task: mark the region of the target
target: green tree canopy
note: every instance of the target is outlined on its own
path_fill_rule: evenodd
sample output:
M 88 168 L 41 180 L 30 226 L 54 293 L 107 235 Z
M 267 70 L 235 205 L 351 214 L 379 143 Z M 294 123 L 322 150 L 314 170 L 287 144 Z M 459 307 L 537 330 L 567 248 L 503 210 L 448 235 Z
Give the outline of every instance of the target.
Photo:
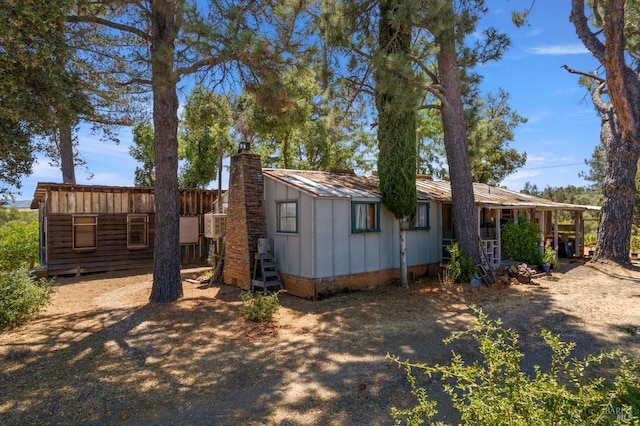
M 231 109 L 228 97 L 218 94 L 201 86 L 197 86 L 187 99 L 179 131 L 179 158 L 184 161 L 180 171 L 179 181 L 182 188 L 205 188 L 216 176 L 218 169 L 221 165 L 219 159 L 232 155 L 235 146 L 232 142 L 230 132 L 233 123 Z
M 150 120 L 135 124 L 133 130 L 133 145 L 129 147 L 129 154 L 136 160 L 143 164 L 135 169 L 134 184 L 136 186 L 154 187 L 155 183 L 155 158 L 154 135 L 154 130 Z

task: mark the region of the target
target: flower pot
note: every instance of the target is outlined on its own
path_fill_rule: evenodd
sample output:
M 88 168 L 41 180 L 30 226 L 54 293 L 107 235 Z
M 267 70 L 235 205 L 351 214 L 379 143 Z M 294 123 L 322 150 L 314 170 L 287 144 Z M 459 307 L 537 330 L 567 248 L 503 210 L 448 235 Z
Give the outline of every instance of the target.
M 541 271 L 545 273 L 548 273 L 550 270 L 551 265 L 549 264 L 542 264 L 544 265 L 540 265 Z

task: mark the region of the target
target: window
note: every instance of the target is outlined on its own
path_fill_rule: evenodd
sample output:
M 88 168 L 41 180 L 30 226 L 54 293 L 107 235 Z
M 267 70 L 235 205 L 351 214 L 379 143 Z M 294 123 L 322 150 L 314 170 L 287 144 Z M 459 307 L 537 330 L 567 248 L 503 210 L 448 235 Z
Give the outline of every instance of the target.
M 97 216 L 73 216 L 72 220 L 73 226 L 73 249 L 83 250 L 96 249 L 97 247 Z
M 282 202 L 277 202 L 276 205 L 277 227 L 277 232 L 288 233 L 297 233 L 298 231 L 297 226 L 298 222 L 297 217 L 297 209 L 298 205 L 297 201 L 286 201 Z
M 352 232 L 356 233 L 359 232 L 379 232 L 380 230 L 379 214 L 380 204 L 379 202 L 352 202 Z
M 148 215 L 127 215 L 127 248 L 143 248 L 148 247 L 149 243 L 148 238 Z
M 429 219 L 430 203 L 418 203 L 415 212 L 409 216 L 409 229 L 416 230 L 429 230 L 430 228 Z

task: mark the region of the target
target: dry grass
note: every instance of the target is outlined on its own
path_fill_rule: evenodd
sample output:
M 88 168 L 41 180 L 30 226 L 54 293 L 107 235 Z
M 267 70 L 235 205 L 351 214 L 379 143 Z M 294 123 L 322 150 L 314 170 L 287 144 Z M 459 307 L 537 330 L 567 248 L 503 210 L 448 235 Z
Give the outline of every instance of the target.
M 540 285 L 521 285 L 472 288 L 468 285 L 443 288 L 434 280 L 413 281 L 407 291 L 390 285 L 371 291 L 338 295 L 314 302 L 283 294 L 276 321 L 262 326 L 244 320 L 238 288 L 226 286 L 208 287 L 194 282 L 201 270 L 184 270 L 184 298 L 173 304 L 149 305 L 151 274 L 129 276 L 110 274 L 58 279 L 52 304 L 33 322 L 0 334 L 0 423 L 4 425 L 43 424 L 117 424 L 316 425 L 390 425 L 389 407 L 411 403 L 403 371 L 387 363 L 387 352 L 417 361 L 446 362 L 451 350 L 442 343 L 442 337 L 468 326 L 472 318 L 467 307 L 474 303 L 520 333 L 527 364 L 545 364 L 547 354 L 540 350 L 539 330 L 544 327 L 578 343 L 578 354 L 619 347 L 640 356 L 640 336 L 624 331 L 640 327 L 640 273 L 613 267 L 597 270 L 579 263 L 563 264 L 564 272 L 540 280 Z M 456 413 L 442 401 L 440 420 L 456 421 Z M 468 344 L 455 349 L 471 357 L 477 353 Z M 438 399 L 437 383 L 426 382 L 431 393 Z

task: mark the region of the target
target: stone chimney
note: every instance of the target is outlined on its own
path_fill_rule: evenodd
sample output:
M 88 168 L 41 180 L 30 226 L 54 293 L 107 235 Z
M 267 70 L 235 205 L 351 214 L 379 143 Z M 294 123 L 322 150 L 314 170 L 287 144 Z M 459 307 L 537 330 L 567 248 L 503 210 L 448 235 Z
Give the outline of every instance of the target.
M 225 247 L 223 277 L 226 284 L 242 287 L 248 287 L 251 282 L 255 256 L 259 238 L 267 238 L 266 213 L 264 203 L 264 188 L 260 156 L 251 153 L 248 146 L 240 149 L 239 153 L 231 158 L 230 167 L 226 232 L 224 241 Z

